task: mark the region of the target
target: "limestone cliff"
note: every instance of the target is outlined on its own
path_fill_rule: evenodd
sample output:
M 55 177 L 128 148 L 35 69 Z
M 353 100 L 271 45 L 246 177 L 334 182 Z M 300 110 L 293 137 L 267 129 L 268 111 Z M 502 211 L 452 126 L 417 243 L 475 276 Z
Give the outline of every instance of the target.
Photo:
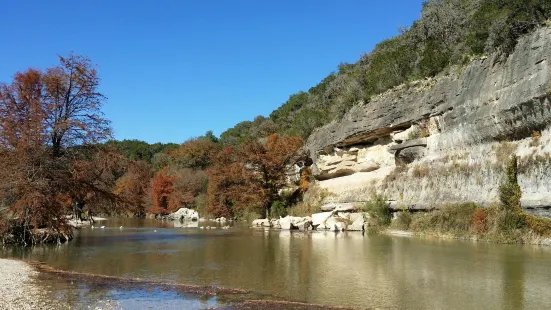
M 551 28 L 542 28 L 520 40 L 515 50 L 509 56 L 495 55 L 473 61 L 465 67 L 453 69 L 447 74 L 397 87 L 366 102 L 361 102 L 346 113 L 339 122 L 334 122 L 316 130 L 307 141 L 306 146 L 314 163 L 313 170 L 320 186 L 335 194 L 329 199 L 339 202 L 353 202 L 367 200 L 373 191 L 384 193 L 396 208 L 429 208 L 451 202 L 474 201 L 486 205 L 497 200 L 497 188 L 501 180 L 503 163 L 508 156 L 515 153 L 521 158 L 521 171 L 518 179 L 523 191 L 523 204 L 525 208 L 545 209 L 551 206 L 551 158 L 550 131 L 545 129 L 551 124 Z

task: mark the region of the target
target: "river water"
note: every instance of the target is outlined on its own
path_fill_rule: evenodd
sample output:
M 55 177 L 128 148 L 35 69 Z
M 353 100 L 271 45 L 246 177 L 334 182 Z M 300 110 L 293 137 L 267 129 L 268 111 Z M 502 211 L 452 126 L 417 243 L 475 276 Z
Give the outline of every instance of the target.
M 84 228 L 78 231 L 73 241 L 59 246 L 41 246 L 27 249 L 5 248 L 0 252 L 1 256 L 44 262 L 48 266 L 63 270 L 122 277 L 136 278 L 169 282 L 243 289 L 252 293 L 246 298 L 280 300 L 359 308 L 422 309 L 551 309 L 551 247 L 503 245 L 451 240 L 413 238 L 363 234 L 359 232 L 338 233 L 330 232 L 297 232 L 243 228 L 204 230 L 196 228 L 177 228 L 172 225 L 152 220 L 124 219 L 113 219 L 102 223 L 106 228 Z M 229 304 L 227 300 L 215 297 L 188 296 L 153 289 L 133 291 L 102 286 L 101 297 L 116 300 L 122 308 L 135 308 L 156 307 L 162 301 L 165 308 L 206 308 Z M 62 294 L 63 288 L 57 287 L 58 293 L 82 306 L 91 300 L 94 290 L 82 291 L 70 298 Z

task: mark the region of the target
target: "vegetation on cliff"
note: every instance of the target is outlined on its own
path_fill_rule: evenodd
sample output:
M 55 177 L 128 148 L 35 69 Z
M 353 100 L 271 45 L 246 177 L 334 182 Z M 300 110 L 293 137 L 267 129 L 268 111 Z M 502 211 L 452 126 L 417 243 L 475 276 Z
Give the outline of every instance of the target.
M 522 211 L 520 201 L 522 194 L 517 178 L 518 169 L 516 156 L 512 156 L 507 162 L 504 172 L 504 177 L 499 189 L 500 203 L 484 208 L 473 203 L 465 203 L 457 205 L 447 205 L 431 212 L 411 213 L 407 210 L 401 211 L 391 225 L 392 228 L 411 231 L 424 234 L 444 235 L 461 238 L 473 238 L 504 243 L 523 243 L 538 242 L 539 239 L 551 237 L 551 220 L 531 215 Z M 388 226 L 382 223 L 378 223 L 383 227 Z
M 461 65 L 469 62 L 472 58 L 498 52 L 505 56 L 514 48 L 519 37 L 546 23 L 551 17 L 551 2 L 544 0 L 429 0 L 423 6 L 420 19 L 408 28 L 401 29 L 401 34 L 380 43 L 369 53 L 365 54 L 354 64 L 343 63 L 338 66 L 338 70 L 330 74 L 317 85 L 307 90 L 291 95 L 287 101 L 267 117 L 259 116 L 252 121 L 241 122 L 221 135 L 221 142 L 225 145 L 236 145 L 248 139 L 261 138 L 275 132 L 285 135 L 297 135 L 306 140 L 314 129 L 335 120 L 339 120 L 345 112 L 360 101 L 369 102 L 371 97 L 403 83 L 444 73 L 451 65 Z

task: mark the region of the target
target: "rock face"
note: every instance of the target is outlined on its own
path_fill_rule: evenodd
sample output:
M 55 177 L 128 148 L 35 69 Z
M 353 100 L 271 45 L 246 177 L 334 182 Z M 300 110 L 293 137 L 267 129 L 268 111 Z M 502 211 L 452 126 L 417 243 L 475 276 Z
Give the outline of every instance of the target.
M 373 98 L 368 102 L 360 102 L 344 115 L 342 119 L 317 129 L 305 143 L 313 162 L 313 172 L 321 187 L 335 194 L 331 199 L 335 202 L 353 202 L 369 200 L 368 193 L 375 192 L 384 193 L 397 207 L 427 208 L 439 203 L 451 203 L 469 201 L 488 204 L 496 200 L 504 161 L 508 156 L 515 154 L 521 157 L 523 171 L 519 171 L 519 182 L 523 191 L 523 206 L 529 208 L 548 208 L 551 204 L 551 187 L 540 182 L 551 177 L 550 146 L 551 135 L 546 129 L 551 123 L 551 28 L 542 28 L 520 40 L 514 52 L 507 56 L 495 55 L 472 61 L 467 67 L 451 69 L 451 73 L 397 87 Z

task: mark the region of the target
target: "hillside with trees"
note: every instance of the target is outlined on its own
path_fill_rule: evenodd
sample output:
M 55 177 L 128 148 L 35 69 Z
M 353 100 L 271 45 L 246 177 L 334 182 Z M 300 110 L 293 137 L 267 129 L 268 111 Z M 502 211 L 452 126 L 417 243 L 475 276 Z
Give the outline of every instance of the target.
M 372 52 L 364 54 L 355 64 L 341 63 L 336 71 L 331 73 L 315 86 L 306 91 L 301 91 L 290 96 L 289 99 L 267 117 L 259 116 L 252 121 L 243 121 L 221 134 L 221 142 L 225 145 L 234 145 L 246 140 L 264 137 L 274 132 L 284 135 L 296 135 L 306 140 L 314 129 L 330 122 L 339 120 L 350 107 L 360 102 L 368 103 L 372 97 L 396 86 L 445 73 L 451 66 L 462 66 L 473 60 L 498 51 L 505 57 L 514 48 L 519 37 L 532 31 L 538 27 L 546 24 L 551 17 L 551 2 L 543 0 L 431 0 L 424 3 L 420 19 L 416 21 L 408 28 L 400 29 L 400 34 L 376 45 Z

